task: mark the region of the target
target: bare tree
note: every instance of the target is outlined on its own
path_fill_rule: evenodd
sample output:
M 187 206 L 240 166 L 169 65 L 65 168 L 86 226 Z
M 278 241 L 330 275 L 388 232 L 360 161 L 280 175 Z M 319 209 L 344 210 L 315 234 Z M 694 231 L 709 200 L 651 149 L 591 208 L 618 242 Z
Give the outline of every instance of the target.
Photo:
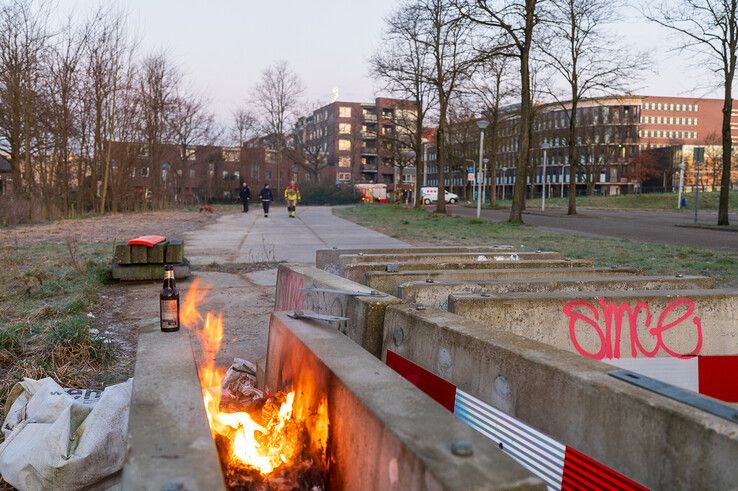
M 282 164 L 284 152 L 286 145 L 286 132 L 296 117 L 296 112 L 300 106 L 300 99 L 304 91 L 302 82 L 298 75 L 292 70 L 286 61 L 280 61 L 264 70 L 259 81 L 254 88 L 253 104 L 262 123 L 263 130 L 272 140 L 275 146 L 277 162 L 277 195 L 279 196 L 282 189 Z
M 446 167 L 448 163 L 447 147 L 448 137 L 447 133 L 449 104 L 463 83 L 467 81 L 473 71 L 475 59 L 472 47 L 472 31 L 470 23 L 462 16 L 450 0 L 416 0 L 412 13 L 420 23 L 419 31 L 423 34 L 418 42 L 429 52 L 432 68 L 428 75 L 427 82 L 433 87 L 438 109 L 437 150 L 438 174 L 438 196 L 436 212 L 446 214 L 445 191 Z
M 146 57 L 142 62 L 138 80 L 138 89 L 137 94 L 141 113 L 140 132 L 150 160 L 150 175 L 152 179 L 153 200 L 157 206 L 163 206 L 167 195 L 162 188 L 161 169 L 164 142 L 169 139 L 169 127 L 167 117 L 175 101 L 178 87 L 181 82 L 180 74 L 171 64 L 163 52 Z
M 386 30 L 383 43 L 377 52 L 370 60 L 371 75 L 382 81 L 386 90 L 400 98 L 412 101 L 414 106 L 414 117 L 397 119 L 396 126 L 402 129 L 401 134 L 407 137 L 406 145 L 414 152 L 415 180 L 415 207 L 419 209 L 422 205 L 422 195 L 420 185 L 422 177 L 423 141 L 423 129 L 427 114 L 435 103 L 433 87 L 429 82 L 433 68 L 429 43 L 422 42 L 424 34 L 423 25 L 420 18 L 415 15 L 415 6 L 405 1 L 385 20 Z
M 232 112 L 231 140 L 240 147 L 242 147 L 246 141 L 256 136 L 258 125 L 258 118 L 246 107 L 241 107 Z
M 480 63 L 480 68 L 471 85 L 471 94 L 477 100 L 483 114 L 490 124 L 487 133 L 491 136 L 486 140 L 486 152 L 490 160 L 490 173 L 491 179 L 490 202 L 492 207 L 496 207 L 496 193 L 497 156 L 499 149 L 499 134 L 503 104 L 512 98 L 517 89 L 509 78 L 510 66 L 508 58 L 500 56 L 495 58 L 489 58 Z
M 539 44 L 545 61 L 558 76 L 551 79 L 546 91 L 556 99 L 566 114 L 568 121 L 567 149 L 570 168 L 568 188 L 568 215 L 576 214 L 576 177 L 578 168 L 577 143 L 578 109 L 580 101 L 584 98 L 600 94 L 621 93 L 628 88 L 646 66 L 647 54 L 630 51 L 606 31 L 606 26 L 617 19 L 622 5 L 619 0 L 549 0 L 549 8 L 547 12 L 545 41 Z M 559 82 L 563 82 L 565 90 L 559 91 Z
M 732 146 L 730 125 L 733 106 L 732 88 L 736 70 L 736 58 L 738 54 L 738 0 L 676 0 L 668 2 L 662 1 L 655 5 L 646 4 L 644 9 L 646 17 L 659 25 L 675 32 L 682 40 L 676 49 L 681 52 L 691 52 L 707 63 L 718 79 L 723 91 L 723 114 L 721 134 L 722 146 L 722 169 L 718 216 L 718 225 L 729 225 L 729 206 L 731 179 Z

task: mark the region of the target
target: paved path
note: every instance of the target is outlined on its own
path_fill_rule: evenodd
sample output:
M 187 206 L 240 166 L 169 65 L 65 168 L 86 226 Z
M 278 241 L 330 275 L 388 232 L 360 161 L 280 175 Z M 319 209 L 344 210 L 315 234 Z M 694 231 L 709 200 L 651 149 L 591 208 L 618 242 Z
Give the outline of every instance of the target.
M 677 227 L 676 224 L 693 224 L 693 214 L 667 211 L 611 210 L 580 208 L 577 216 L 567 216 L 564 209 L 552 209 L 542 213 L 538 210 L 531 210 L 523 216 L 525 223 L 535 225 L 547 230 L 587 236 L 628 239 L 633 241 L 690 246 L 722 250 L 738 251 L 738 232 Z M 482 217 L 491 220 L 508 220 L 510 210 L 482 210 Z M 450 212 L 455 215 L 476 216 L 476 209 L 466 208 L 460 205 L 449 206 Z M 717 213 L 712 211 L 700 213 L 700 223 L 713 224 L 717 222 Z M 738 215 L 732 214 L 730 218 L 732 223 L 738 223 Z
M 251 212 L 223 216 L 214 223 L 200 230 L 189 233 L 186 237 L 186 255 L 193 264 L 261 262 L 259 261 L 283 261 L 307 263 L 314 263 L 316 249 L 335 247 L 344 248 L 394 246 L 403 246 L 403 242 L 334 216 L 330 207 L 298 207 L 298 216 L 294 219 L 288 218 L 285 207 L 275 206 L 267 219 L 253 207 Z

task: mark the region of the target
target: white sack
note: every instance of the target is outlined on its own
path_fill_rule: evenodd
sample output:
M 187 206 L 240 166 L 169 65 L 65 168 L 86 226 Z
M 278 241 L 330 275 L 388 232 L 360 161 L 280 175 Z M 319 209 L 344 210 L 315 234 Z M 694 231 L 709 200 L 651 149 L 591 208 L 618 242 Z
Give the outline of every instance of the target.
M 22 491 L 53 489 L 71 490 L 93 485 L 122 469 L 126 451 L 126 437 L 132 386 L 132 380 L 108 387 L 103 391 L 63 389 L 51 377 L 39 380 L 25 379 L 12 388 L 5 407 L 6 415 L 2 430 L 5 439 L 0 445 L 0 473 L 5 481 Z

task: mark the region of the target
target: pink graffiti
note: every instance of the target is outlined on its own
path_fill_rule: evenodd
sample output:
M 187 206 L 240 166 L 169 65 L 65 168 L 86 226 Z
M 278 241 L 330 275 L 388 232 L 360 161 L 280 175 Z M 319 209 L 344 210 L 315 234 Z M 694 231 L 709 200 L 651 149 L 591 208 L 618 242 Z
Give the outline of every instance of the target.
M 302 291 L 304 284 L 304 278 L 293 274 L 289 272 L 280 284 L 277 295 L 276 310 L 298 310 L 304 308 L 304 296 Z
M 694 302 L 686 297 L 676 300 L 665 307 L 658 316 L 655 327 L 651 327 L 653 316 L 647 302 L 639 302 L 633 307 L 625 303 L 608 302 L 604 299 L 599 300 L 599 309 L 585 300 L 570 301 L 563 308 L 563 312 L 569 319 L 569 337 L 576 351 L 582 355 L 596 360 L 620 358 L 621 338 L 625 315 L 627 319 L 630 337 L 631 357 L 636 358 L 641 354 L 648 358 L 655 357 L 661 349 L 670 356 L 682 359 L 690 358 L 700 353 L 702 346 L 702 330 L 700 318 L 696 315 Z M 687 354 L 677 352 L 669 347 L 663 335 L 672 329 L 688 331 L 696 330 L 696 346 Z M 600 341 L 600 349 L 596 352 L 587 351 L 580 343 L 577 337 L 577 328 L 582 329 L 582 325 L 590 327 Z M 638 321 L 640 315 L 644 316 L 644 324 L 651 339 L 646 338 L 645 341 L 656 341 L 652 350 L 645 348 L 643 342 L 644 332 L 638 333 Z M 686 306 L 686 311 L 675 320 L 667 323 L 666 320 L 673 310 Z M 684 322 L 691 318 L 691 322 Z

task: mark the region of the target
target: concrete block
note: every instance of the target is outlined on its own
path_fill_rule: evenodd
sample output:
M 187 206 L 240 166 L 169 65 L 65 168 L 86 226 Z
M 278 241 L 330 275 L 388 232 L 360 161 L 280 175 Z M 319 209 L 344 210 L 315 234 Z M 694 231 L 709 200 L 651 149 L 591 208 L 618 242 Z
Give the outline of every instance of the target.
M 549 291 L 570 292 L 608 290 L 659 290 L 701 288 L 714 288 L 715 282 L 712 278 L 697 276 L 638 276 L 634 275 L 622 276 L 593 276 L 581 276 L 517 279 L 469 282 L 457 281 L 419 281 L 404 283 L 398 287 L 398 296 L 406 303 L 418 303 L 444 310 L 448 309 L 448 298 L 450 294 L 472 293 L 477 294 L 485 292 L 499 294 L 521 292 L 542 292 Z
M 122 265 L 112 264 L 112 278 L 124 281 L 161 281 L 164 277 L 164 264 L 138 264 Z M 190 275 L 190 267 L 189 262 L 185 260 L 184 262 L 178 264 L 174 264 L 175 279 L 187 279 Z
M 730 489 L 738 480 L 738 424 L 723 419 L 608 376 L 613 367 L 504 331 L 489 329 L 487 325 L 433 309 L 416 311 L 411 304 L 389 306 L 386 313 L 384 355 L 390 351 L 430 371 L 465 392 L 485 402 L 563 444 L 571 447 L 651 489 Z M 393 335 L 398 328 L 402 330 L 403 337 Z
M 738 355 L 738 290 L 685 289 L 657 291 L 601 291 L 491 294 L 490 298 L 475 294 L 453 294 L 449 296 L 449 311 L 470 319 L 481 321 L 491 330 L 505 330 L 565 350 L 596 359 L 640 358 L 700 355 Z
M 147 264 L 148 258 L 148 247 L 141 245 L 130 245 L 131 253 L 131 264 Z
M 616 275 L 630 275 L 643 274 L 639 270 L 632 268 L 593 268 L 589 267 L 581 268 L 576 267 L 571 269 L 551 268 L 528 268 L 501 270 L 480 269 L 450 270 L 429 270 L 407 271 L 392 273 L 381 271 L 371 271 L 366 274 L 366 283 L 370 288 L 399 296 L 398 290 L 399 286 L 407 282 L 431 280 L 436 281 L 458 281 L 462 282 L 503 280 L 530 278 L 555 278 L 580 277 L 584 276 L 589 277 Z
M 369 291 L 368 287 L 310 266 L 291 264 L 281 264 L 278 270 L 275 297 L 275 310 L 310 310 L 320 313 L 349 317 L 349 320 L 338 324 L 337 329 L 376 357 L 380 357 L 384 322 L 384 311 L 387 306 L 402 302 L 398 298 L 391 296 L 378 297 L 362 296 L 351 296 L 332 293 L 321 293 L 309 291 L 313 288 L 321 288 L 348 292 Z
M 584 260 L 504 260 L 498 261 L 456 262 L 444 262 L 440 261 L 420 263 L 359 263 L 346 266 L 343 272 L 343 277 L 361 283 L 366 283 L 366 273 L 373 271 L 385 271 L 388 264 L 399 264 L 399 272 L 418 270 L 434 270 L 485 269 L 492 270 L 526 268 L 569 268 L 592 267 L 592 261 Z
M 167 241 L 154 245 L 154 247 L 147 248 L 147 262 L 150 264 L 163 264 L 165 257 L 165 253 L 167 246 Z
M 294 402 L 307 414 L 314 414 L 325 404 L 330 418 L 327 439 L 327 453 L 331 460 L 327 485 L 331 489 L 370 490 L 396 489 L 401 490 L 544 489 L 543 483 L 510 458 L 483 436 L 454 418 L 451 413 L 368 353 L 335 330 L 311 321 L 296 321 L 279 312 L 272 315 L 270 326 L 266 373 L 267 386 L 273 390 L 290 388 L 298 394 Z M 472 455 L 458 456 L 450 452 L 451 442 L 466 439 L 473 451 Z
M 184 241 L 175 239 L 176 240 L 170 240 L 166 248 L 165 262 L 168 264 L 182 263 L 184 259 Z
M 485 261 L 510 261 L 516 258 L 520 260 L 562 260 L 561 254 L 557 252 L 523 252 L 519 253 L 504 251 L 497 251 L 492 253 L 478 252 L 448 252 L 389 254 L 360 254 L 340 255 L 338 259 L 339 265 L 339 275 L 343 275 L 346 266 L 363 263 L 397 263 L 401 265 L 417 263 L 432 263 L 436 262 L 447 263 L 457 262 L 462 263 L 475 263 Z
M 470 252 L 478 252 L 487 253 L 509 251 L 514 251 L 514 247 L 507 245 L 478 245 L 476 246 L 442 246 L 424 247 L 376 248 L 348 249 L 320 249 L 316 251 L 316 267 L 333 273 L 338 275 L 338 259 L 340 255 L 355 254 L 392 254 L 415 253 L 437 253 Z
M 121 264 L 131 264 L 131 247 L 126 244 L 116 244 L 112 263 Z
M 173 333 L 162 333 L 157 322 L 151 322 L 142 326 L 139 335 L 128 431 L 129 452 L 124 466 L 122 478 L 122 489 L 135 490 L 185 489 L 192 490 L 225 490 L 220 464 L 205 412 L 198 375 L 188 332 L 183 330 Z

